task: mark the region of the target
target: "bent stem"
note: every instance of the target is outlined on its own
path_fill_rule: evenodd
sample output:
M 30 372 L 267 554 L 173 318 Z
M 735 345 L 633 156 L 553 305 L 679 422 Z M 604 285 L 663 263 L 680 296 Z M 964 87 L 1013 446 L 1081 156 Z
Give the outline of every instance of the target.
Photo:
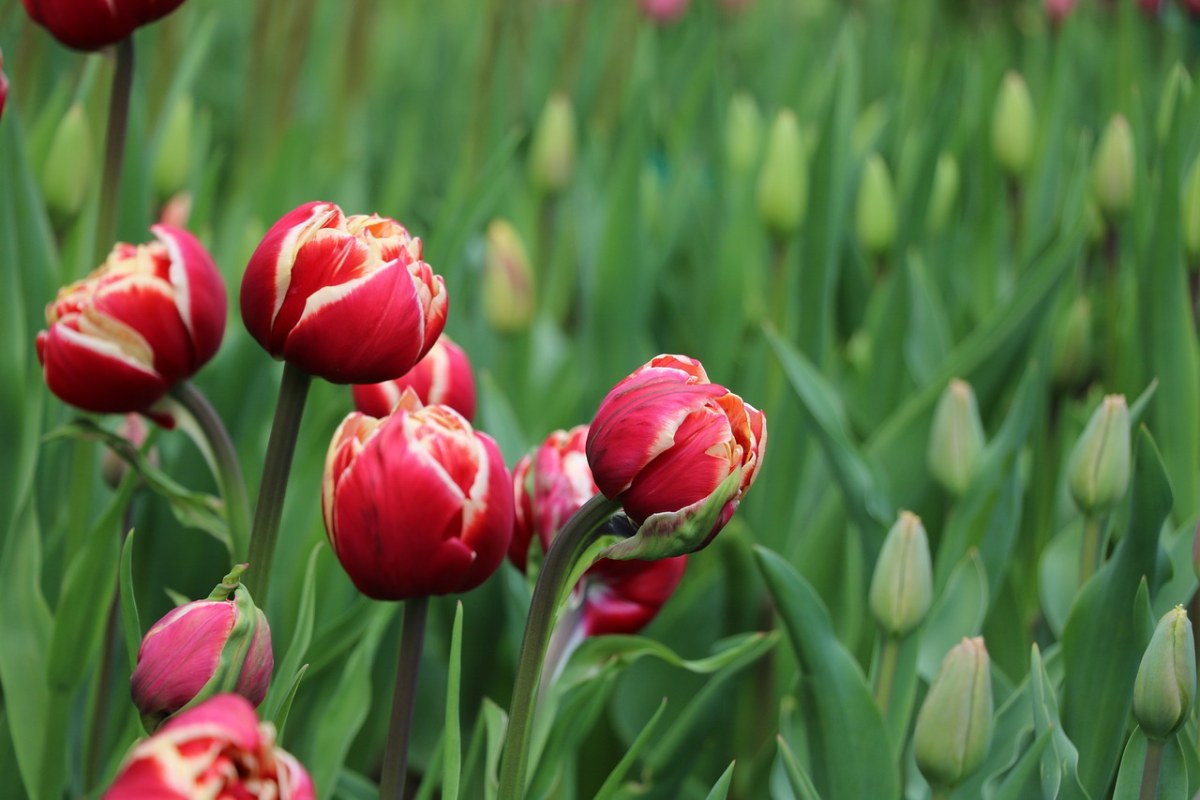
M 248 560 L 251 568 L 244 583 L 255 598 L 260 608 L 267 605 L 270 573 L 296 441 L 312 376 L 290 363 L 285 363 L 274 419 L 269 439 L 251 533 Z
M 539 678 L 546 655 L 548 641 L 554 624 L 558 603 L 579 557 L 601 533 L 604 524 L 621 506 L 599 494 L 578 510 L 554 538 L 541 569 L 534 590 L 519 657 L 499 781 L 499 800 L 517 800 L 524 795 L 526 763 L 528 757 Z
M 1140 800 L 1154 800 L 1157 794 L 1158 783 L 1164 744 L 1164 740 L 1148 738 L 1139 795 Z
M 129 106 L 132 89 L 134 65 L 134 50 L 133 39 L 130 35 L 116 45 L 116 68 L 112 85 L 106 132 L 105 158 L 96 231 L 95 261 L 110 249 L 115 242 L 119 190 L 126 140 Z
M 402 800 L 404 795 L 412 717 L 428 608 L 428 597 L 419 597 L 406 600 L 402 628 L 401 641 L 387 743 L 384 756 L 379 795 L 382 800 Z

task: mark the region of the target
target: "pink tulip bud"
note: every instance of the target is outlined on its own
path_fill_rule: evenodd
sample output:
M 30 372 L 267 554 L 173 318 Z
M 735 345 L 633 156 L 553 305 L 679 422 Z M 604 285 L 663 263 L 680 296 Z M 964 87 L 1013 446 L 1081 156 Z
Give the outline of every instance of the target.
M 636 535 L 609 549 L 608 555 L 615 558 L 653 559 L 693 552 L 706 546 L 731 517 L 756 476 L 766 444 L 766 416 L 723 387 L 710 382 L 700 362 L 684 356 L 659 355 L 616 385 L 602 402 L 592 424 L 587 443 L 587 456 L 597 485 L 606 497 L 619 500 L 638 530 Z
M 396 600 L 469 591 L 494 573 L 507 552 L 513 529 L 513 496 L 510 477 L 496 442 L 484 434 L 475 432 L 468 421 L 447 405 L 422 406 L 415 393 L 409 388 L 388 416 L 378 419 L 355 412 L 346 417 L 333 436 L 325 464 L 322 503 L 327 536 L 341 564 L 360 591 L 377 600 Z
M 127 38 L 138 28 L 164 17 L 182 4 L 183 0 L 23 0 L 26 11 L 33 20 L 44 27 L 65 45 L 80 50 L 95 50 Z
M 47 330 L 37 335 L 36 345 L 45 380 L 51 391 L 64 401 L 85 410 L 102 413 L 125 413 L 146 410 L 175 384 L 190 377 L 211 359 L 221 345 L 227 314 L 225 287 L 215 265 L 204 247 L 187 231 L 163 225 L 150 227 L 159 241 L 141 245 L 117 244 L 105 263 L 88 277 L 60 290 L 57 299 L 46 307 Z
M 662 24 L 675 22 L 685 14 L 692 0 L 639 0 L 641 8 L 644 14 L 656 22 Z
M 1047 15 L 1053 24 L 1060 26 L 1071 13 L 1079 0 L 1044 0 L 1044 7 Z
M 412 388 L 423 405 L 442 404 L 451 407 L 469 421 L 474 418 L 476 402 L 475 385 L 470 362 L 465 352 L 444 333 L 425 357 L 408 372 L 396 380 L 352 387 L 355 407 L 362 413 L 376 417 L 386 417 L 398 402 L 406 388 Z
M 145 800 L 149 798 L 237 798 L 241 800 L 314 800 L 315 792 L 311 779 L 301 764 L 290 754 L 275 746 L 275 729 L 270 723 L 260 723 L 252 705 L 240 695 L 222 694 L 180 714 L 165 724 L 157 733 L 135 745 L 124 761 L 114 782 L 103 796 L 103 800 Z
M 346 216 L 332 203 L 312 202 L 296 208 L 274 224 L 251 257 L 241 287 L 241 312 L 248 331 L 272 356 L 332 382 L 369 384 L 396 379 L 409 371 L 428 352 L 441 333 L 447 316 L 447 296 L 443 282 L 422 259 L 422 243 L 395 220 L 372 215 Z
M 681 581 L 687 565 L 687 555 L 653 561 L 617 560 L 604 559 L 597 562 L 586 573 L 575 590 L 582 593 L 582 623 L 585 636 L 612 634 L 635 634 L 652 621 L 670 598 Z
M 9 89 L 9 82 L 3 71 L 3 54 L 0 50 L 0 116 L 2 116 Z
M 239 565 L 206 598 L 176 608 L 161 619 L 146 633 L 139 648 L 137 664 L 131 679 L 132 695 L 147 730 L 153 731 L 168 717 L 219 693 L 236 692 L 257 706 L 266 696 L 273 667 L 270 630 L 264 614 L 254 604 L 248 591 L 238 583 L 245 565 Z

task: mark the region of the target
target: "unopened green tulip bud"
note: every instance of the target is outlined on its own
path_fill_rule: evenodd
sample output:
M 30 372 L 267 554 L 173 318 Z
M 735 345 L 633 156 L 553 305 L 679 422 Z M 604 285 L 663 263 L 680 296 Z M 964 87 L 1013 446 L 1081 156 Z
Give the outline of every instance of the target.
M 1131 459 L 1131 439 L 1129 414 L 1124 395 L 1110 395 L 1105 397 L 1090 419 L 1071 452 L 1068 464 L 1069 486 L 1074 501 L 1083 513 L 1090 516 L 1109 509 L 1121 500 L 1129 483 Z
M 1021 75 L 1013 70 L 1005 74 L 994 104 L 992 122 L 992 146 L 994 155 L 1002 169 L 1010 176 L 1016 178 L 1025 175 L 1032 163 L 1036 132 L 1036 118 L 1032 99 L 1027 86 Z
M 1079 385 L 1090 373 L 1093 356 L 1092 327 L 1092 310 L 1090 301 L 1086 296 L 1080 295 L 1074 299 L 1071 305 L 1059 319 L 1055 334 L 1052 373 L 1056 385 L 1071 387 Z
M 564 95 L 556 94 L 548 99 L 534 130 L 529 159 L 529 169 L 532 182 L 537 189 L 548 194 L 560 192 L 568 185 L 574 169 L 577 151 L 577 130 L 575 114 L 570 99 Z
M 886 633 L 898 639 L 918 626 L 924 619 L 932 603 L 932 566 L 927 536 L 920 518 L 911 512 L 901 511 L 899 518 L 887 534 L 877 560 L 870 587 L 869 598 L 870 609 L 876 620 Z
M 935 169 L 927 218 L 927 229 L 933 233 L 940 232 L 945 226 L 954 207 L 960 183 L 960 172 L 958 162 L 952 154 L 943 152 L 938 159 Z
M 195 125 L 194 107 L 191 98 L 182 94 L 173 104 L 164 125 L 162 136 L 153 164 L 153 185 L 159 197 L 167 197 L 173 195 L 185 186 L 189 175 L 192 159 L 192 132 Z
M 1132 131 L 1125 117 L 1118 114 L 1111 119 L 1101 137 L 1092 167 L 1092 192 L 1101 210 L 1108 219 L 1112 220 L 1129 208 L 1133 199 L 1136 167 L 1136 155 Z
M 727 113 L 725 137 L 726 155 L 729 165 L 735 173 L 744 174 L 753 169 L 759 157 L 763 132 L 763 122 L 760 110 L 752 96 L 739 92 L 732 97 Z
M 914 732 L 914 752 L 918 767 L 930 785 L 936 788 L 952 787 L 968 777 L 981 763 L 988 753 L 993 729 L 993 701 L 988 653 L 981 637 L 964 639 L 948 652 L 918 714 Z
M 1153 739 L 1165 739 L 1180 729 L 1188 719 L 1197 686 L 1197 665 L 1192 626 L 1183 607 L 1178 605 L 1159 620 L 1139 667 L 1134 688 L 1133 711 L 1138 724 L 1147 737 Z
M 1189 259 L 1194 264 L 1200 264 L 1200 156 L 1193 161 L 1185 179 L 1182 203 L 1182 228 L 1185 250 Z
M 495 330 L 504 333 L 515 333 L 526 329 L 532 320 L 535 309 L 535 291 L 533 271 L 525 246 L 517 230 L 507 220 L 495 220 L 489 225 L 486 237 L 487 241 L 483 282 L 483 293 L 486 319 Z
M 798 231 L 803 220 L 807 198 L 807 160 L 804 146 L 795 115 L 787 108 L 778 113 L 771 128 L 758 182 L 758 205 L 764 222 L 774 235 L 785 237 L 793 235 Z
M 1177 63 L 1170 73 L 1162 94 L 1158 111 L 1156 132 L 1160 143 L 1165 143 L 1169 137 L 1177 109 L 1181 102 L 1186 102 L 1190 96 L 1192 85 L 1191 79 L 1183 65 Z
M 934 413 L 927 456 L 927 461 L 931 474 L 947 491 L 956 496 L 962 496 L 974 477 L 985 447 L 985 436 L 975 395 L 970 385 L 963 380 L 953 379 L 941 395 Z
M 885 162 L 878 154 L 872 154 L 864 164 L 858 191 L 856 213 L 856 227 L 860 243 L 867 252 L 876 255 L 885 254 L 891 247 L 895 240 L 897 224 L 896 217 L 896 203 L 891 175 Z
M 42 174 L 42 183 L 46 204 L 53 213 L 61 217 L 72 217 L 79 212 L 91 186 L 94 173 L 94 158 L 91 128 L 83 106 L 76 102 L 66 112 L 51 141 Z

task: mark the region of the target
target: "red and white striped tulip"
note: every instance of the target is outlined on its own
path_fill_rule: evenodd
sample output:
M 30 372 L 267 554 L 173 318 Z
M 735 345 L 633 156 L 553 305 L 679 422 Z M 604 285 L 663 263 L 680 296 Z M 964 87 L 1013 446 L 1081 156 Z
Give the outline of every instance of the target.
M 607 551 L 611 557 L 653 559 L 693 552 L 706 546 L 730 518 L 757 475 L 766 444 L 767 430 L 765 415 L 722 386 L 710 382 L 700 362 L 682 355 L 659 355 L 616 385 L 601 403 L 587 438 L 587 457 L 597 485 L 606 497 L 620 501 L 637 528 L 637 534 Z
M 444 333 L 426 355 L 408 372 L 395 380 L 379 383 L 353 386 L 353 395 L 356 408 L 363 413 L 375 417 L 387 416 L 400 399 L 405 389 L 411 388 L 424 405 L 442 404 L 453 408 L 469 421 L 474 418 L 476 403 L 476 390 L 470 362 L 465 352 Z
M 462 415 L 445 405 L 422 406 L 415 393 L 408 389 L 389 416 L 379 419 L 355 412 L 346 417 L 335 433 L 326 458 L 322 501 L 326 530 L 334 552 L 354 584 L 367 596 L 384 601 L 465 592 L 479 585 L 493 573 L 506 554 L 513 531 L 513 496 L 511 480 L 497 444 L 487 435 L 476 432 Z
M 156 734 L 136 744 L 123 763 L 114 782 L 103 796 L 103 800 L 190 800 L 194 798 L 226 798 L 242 800 L 315 800 L 315 791 L 311 779 L 301 764 L 290 754 L 275 745 L 275 729 L 270 723 L 260 722 L 251 704 L 240 695 L 222 694 L 184 712 L 167 722 Z
M 164 225 L 150 227 L 159 241 L 138 245 L 118 243 L 104 264 L 88 277 L 60 290 L 55 301 L 46 306 L 47 329 L 36 336 L 37 353 L 48 388 L 63 401 L 85 410 L 102 413 L 125 413 L 146 410 L 175 384 L 192 376 L 217 352 L 223 336 L 227 311 L 226 290 L 214 263 L 200 242 L 185 230 Z
M 445 324 L 449 304 L 443 281 L 422 258 L 421 242 L 396 221 L 375 215 L 346 215 L 333 203 L 309 202 L 288 213 L 272 226 L 248 262 L 241 288 L 241 311 L 246 327 L 259 344 L 274 357 L 334 383 L 375 383 L 396 379 L 408 372 L 433 346 Z
M 127 38 L 138 28 L 151 23 L 174 11 L 185 0 L 23 0 L 26 11 L 33 20 L 45 28 L 65 45 L 80 50 L 95 50 Z

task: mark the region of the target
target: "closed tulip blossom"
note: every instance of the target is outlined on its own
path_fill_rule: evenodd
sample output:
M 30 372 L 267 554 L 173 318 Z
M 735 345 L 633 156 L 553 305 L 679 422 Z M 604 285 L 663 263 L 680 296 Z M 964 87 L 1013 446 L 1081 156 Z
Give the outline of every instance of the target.
M 25 8 L 32 20 L 45 28 L 65 45 L 80 50 L 95 50 L 118 42 L 130 36 L 138 28 L 151 23 L 169 14 L 182 4 L 184 0 L 23 0 Z
M 193 798 L 237 798 L 241 800 L 315 800 L 315 791 L 311 779 L 301 764 L 290 754 L 275 745 L 275 729 L 270 723 L 260 722 L 251 704 L 239 695 L 221 694 L 181 714 L 168 722 L 154 735 L 138 743 L 125 759 L 115 780 L 103 796 L 103 800 L 189 800 Z
M 9 82 L 3 71 L 3 53 L 0 51 L 0 116 L 2 116 L 9 89 Z
M 63 401 L 85 410 L 102 413 L 124 413 L 147 410 L 175 384 L 192 376 L 217 352 L 223 336 L 227 313 L 225 286 L 209 254 L 189 232 L 164 225 L 151 227 L 159 241 L 138 245 L 119 243 L 102 266 L 84 279 L 60 290 L 57 297 L 46 309 L 48 328 L 37 335 L 37 352 L 48 388 Z
M 409 372 L 394 380 L 380 383 L 353 386 L 353 395 L 356 409 L 373 417 L 386 417 L 399 400 L 406 388 L 411 388 L 424 405 L 443 404 L 452 408 L 469 421 L 474 417 L 476 405 L 476 390 L 470 362 L 465 352 L 444 333 L 435 343 L 432 349 Z
M 272 226 L 248 262 L 241 288 L 241 312 L 249 333 L 274 357 L 334 383 L 375 383 L 396 379 L 409 371 L 432 347 L 444 327 L 449 303 L 443 281 L 422 258 L 421 242 L 396 221 L 374 215 L 346 215 L 333 203 L 310 202 L 289 212 Z
M 462 415 L 445 405 L 422 406 L 415 393 L 408 389 L 389 416 L 379 419 L 356 412 L 349 415 L 336 430 L 326 458 L 322 502 L 326 529 L 332 548 L 352 581 L 366 596 L 381 600 L 399 600 L 468 591 L 482 583 L 498 567 L 508 549 L 513 527 L 513 495 L 510 476 L 495 441 L 475 431 Z
M 722 386 L 710 382 L 700 362 L 682 355 L 659 355 L 616 385 L 602 401 L 589 431 L 586 452 L 596 485 L 607 498 L 620 501 L 633 523 L 639 527 L 636 535 L 610 549 L 609 555 L 621 558 L 658 558 L 691 552 L 705 547 L 729 520 L 757 474 L 766 445 L 767 431 L 765 415 Z

